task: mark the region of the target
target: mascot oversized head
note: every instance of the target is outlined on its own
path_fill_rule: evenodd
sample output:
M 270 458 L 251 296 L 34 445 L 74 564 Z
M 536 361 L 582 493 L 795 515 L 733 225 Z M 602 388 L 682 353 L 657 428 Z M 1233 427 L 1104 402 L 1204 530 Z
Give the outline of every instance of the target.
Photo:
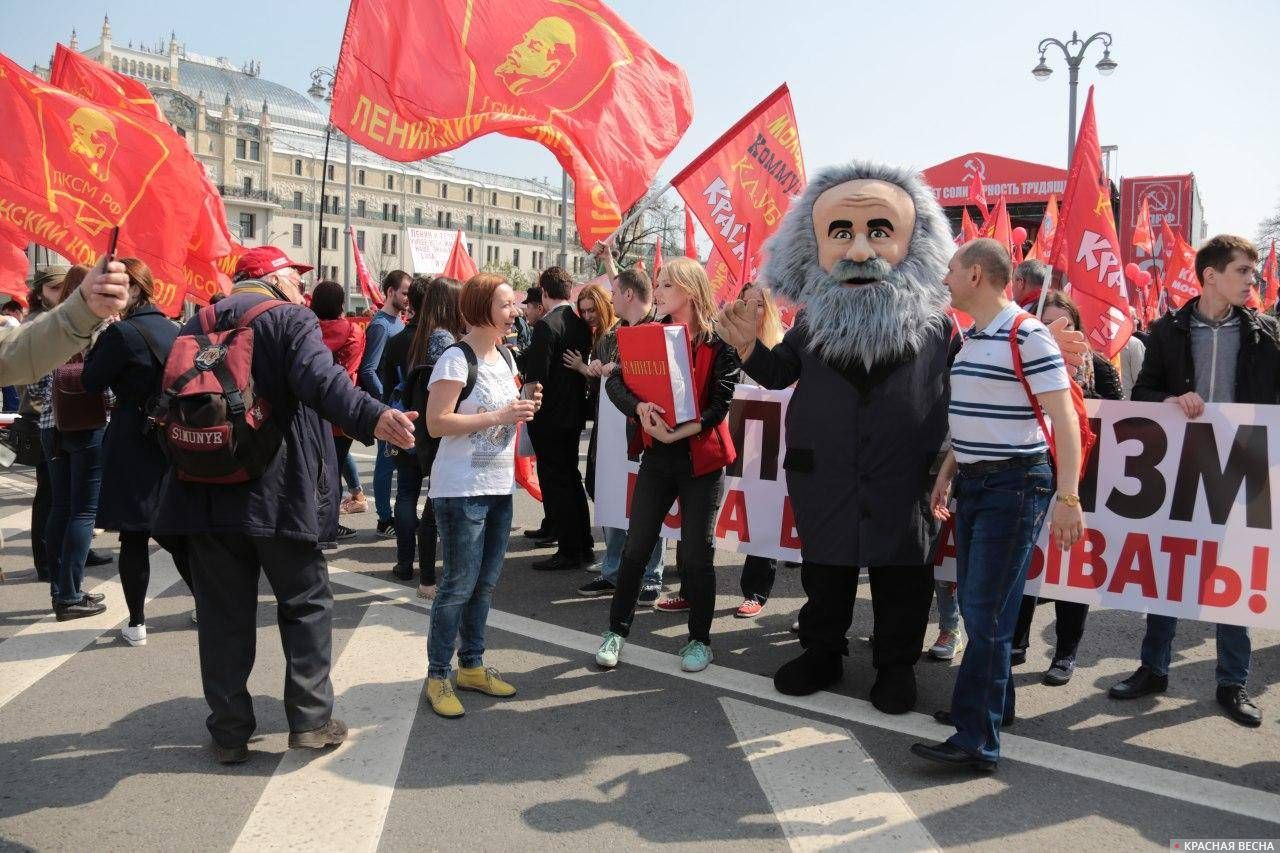
M 768 258 L 761 275 L 779 294 L 805 305 L 805 322 L 810 330 L 809 346 L 831 365 L 840 368 L 860 364 L 867 369 L 879 362 L 899 360 L 918 352 L 930 324 L 944 317 L 949 299 L 943 280 L 954 246 L 949 225 L 935 197 L 919 173 L 906 168 L 864 161 L 824 169 L 810 180 L 802 196 L 792 203 L 777 233 L 767 244 Z

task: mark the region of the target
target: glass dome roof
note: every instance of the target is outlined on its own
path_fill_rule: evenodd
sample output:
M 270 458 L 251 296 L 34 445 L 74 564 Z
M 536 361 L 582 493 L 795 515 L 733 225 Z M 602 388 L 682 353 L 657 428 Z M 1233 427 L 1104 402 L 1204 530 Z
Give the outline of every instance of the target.
M 282 85 L 238 71 L 187 60 L 179 60 L 179 89 L 194 99 L 203 91 L 207 108 L 216 111 L 220 109 L 226 94 L 230 94 L 233 108 L 238 112 L 242 110 L 246 116 L 258 115 L 265 100 L 272 123 L 323 130 L 327 123 L 327 111 L 306 96 Z

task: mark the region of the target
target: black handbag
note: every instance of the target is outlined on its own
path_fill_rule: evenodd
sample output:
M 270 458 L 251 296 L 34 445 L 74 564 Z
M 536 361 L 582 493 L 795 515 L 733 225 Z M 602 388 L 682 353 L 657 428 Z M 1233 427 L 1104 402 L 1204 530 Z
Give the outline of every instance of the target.
M 34 467 L 39 465 L 43 458 L 38 419 L 34 415 L 22 414 L 3 433 L 0 442 L 14 452 L 16 464 Z

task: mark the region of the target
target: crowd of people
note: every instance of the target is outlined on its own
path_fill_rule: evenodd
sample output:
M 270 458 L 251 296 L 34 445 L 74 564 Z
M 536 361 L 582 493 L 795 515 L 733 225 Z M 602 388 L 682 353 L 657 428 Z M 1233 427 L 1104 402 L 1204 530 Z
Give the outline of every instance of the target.
M 522 299 L 503 277 L 485 272 L 465 281 L 393 271 L 380 283 L 384 304 L 364 324 L 352 320 L 337 282 L 302 283 L 311 268 L 266 245 L 239 259 L 231 292 L 177 326 L 154 307 L 152 273 L 136 258 L 42 273 L 33 282 L 24 326 L 0 328 L 0 382 L 21 387 L 22 412 L 38 429 L 41 450 L 32 520 L 32 555 L 58 621 L 98 615 L 112 603 L 82 587 L 95 528 L 118 532 L 127 644 L 145 646 L 151 539 L 168 553 L 194 597 L 202 679 L 217 760 L 244 762 L 255 722 L 247 681 L 253 665 L 258 581 L 264 572 L 274 592 L 287 667 L 284 695 L 292 748 L 342 743 L 347 729 L 333 714 L 330 590 L 324 551 L 355 534 L 339 520 L 370 509 L 351 447 L 374 446 L 373 499 L 377 534 L 395 538 L 393 573 L 431 603 L 425 697 L 443 718 L 464 715 L 459 689 L 507 698 L 518 689 L 485 661 L 485 625 L 512 531 L 517 454 L 533 450 L 545 518 L 522 534 L 555 551 L 531 570 L 593 573 L 576 591 L 612 599 L 595 662 L 618 666 L 639 605 L 688 614 L 680 667 L 694 673 L 711 665 L 716 597 L 715 522 L 728 468 L 738 455 L 726 421 L 737 383 L 795 389 L 788 417 L 785 469 L 802 539 L 804 603 L 795 626 L 803 652 L 774 676 L 780 692 L 803 695 L 840 679 L 860 569 L 869 569 L 875 619 L 872 703 L 889 714 L 914 709 L 916 660 L 961 658 L 952 705 L 934 716 L 957 729 L 948 741 L 912 747 L 925 759 L 989 772 L 999 761 L 999 732 L 1016 718 L 1011 668 L 1024 662 L 1038 599 L 1022 595 L 1033 545 L 1047 519 L 1056 546 L 1069 549 L 1085 527 L 1077 491 L 1084 437 L 1071 397 L 1174 401 L 1190 419 L 1214 402 L 1280 403 L 1280 328 L 1274 318 L 1245 307 L 1258 252 L 1240 237 L 1214 237 L 1196 255 L 1202 294 L 1135 337 L 1117 365 L 1086 348 L 1079 310 L 1037 260 L 1014 265 L 1005 246 L 984 238 L 955 249 L 933 196 L 906 172 L 860 168 L 819 174 L 787 215 L 762 276 L 720 307 L 701 264 L 677 257 L 654 272 L 619 268 L 607 246 L 596 251 L 610 283 L 579 287 L 561 267 L 546 268 Z M 636 396 L 619 356 L 618 329 L 655 321 L 687 329 L 698 419 L 668 427 L 655 403 Z M 599 442 L 592 424 L 584 476 L 578 461 L 584 430 L 601 404 L 622 410 L 640 463 L 627 529 L 604 526 L 599 554 L 590 512 Z M 1245 627 L 1218 625 L 1217 700 L 1237 723 L 1259 726 L 1262 715 L 1246 691 L 1251 646 Z M 1139 670 L 1109 691 L 1118 700 L 1166 690 L 1176 619 L 1148 614 Z M 1071 680 L 1089 607 L 1059 600 L 1048 686 Z M 772 593 L 778 561 L 748 555 L 742 569 L 740 619 L 760 615 Z M 939 522 L 955 516 L 957 582 L 934 582 L 932 559 Z M 664 598 L 663 520 L 678 497 L 677 590 Z M 790 329 L 782 323 L 774 289 L 803 307 Z M 935 598 L 940 630 L 932 646 L 923 642 Z M 972 329 L 957 329 L 950 305 L 974 318 Z

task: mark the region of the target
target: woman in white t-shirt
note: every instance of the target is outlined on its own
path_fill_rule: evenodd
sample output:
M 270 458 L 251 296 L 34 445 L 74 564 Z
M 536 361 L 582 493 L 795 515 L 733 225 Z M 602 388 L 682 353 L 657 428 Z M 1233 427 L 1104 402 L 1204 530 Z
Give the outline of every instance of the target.
M 444 717 L 457 717 L 465 713 L 449 679 L 455 643 L 459 638 L 457 687 L 500 697 L 514 696 L 516 689 L 483 663 L 484 634 L 492 594 L 503 565 L 511 525 L 516 424 L 531 420 L 541 401 L 540 387 L 531 399 L 521 399 L 510 355 L 497 343 L 512 330 L 519 311 L 513 290 L 500 275 L 478 274 L 463 286 L 459 308 L 469 333 L 439 357 L 430 377 L 425 424 L 431 435 L 442 438 L 431 471 L 429 496 L 433 505 L 442 545 L 442 568 L 433 605 L 428 642 L 429 669 L 425 692 L 434 711 Z M 474 383 L 467 381 L 474 368 Z

